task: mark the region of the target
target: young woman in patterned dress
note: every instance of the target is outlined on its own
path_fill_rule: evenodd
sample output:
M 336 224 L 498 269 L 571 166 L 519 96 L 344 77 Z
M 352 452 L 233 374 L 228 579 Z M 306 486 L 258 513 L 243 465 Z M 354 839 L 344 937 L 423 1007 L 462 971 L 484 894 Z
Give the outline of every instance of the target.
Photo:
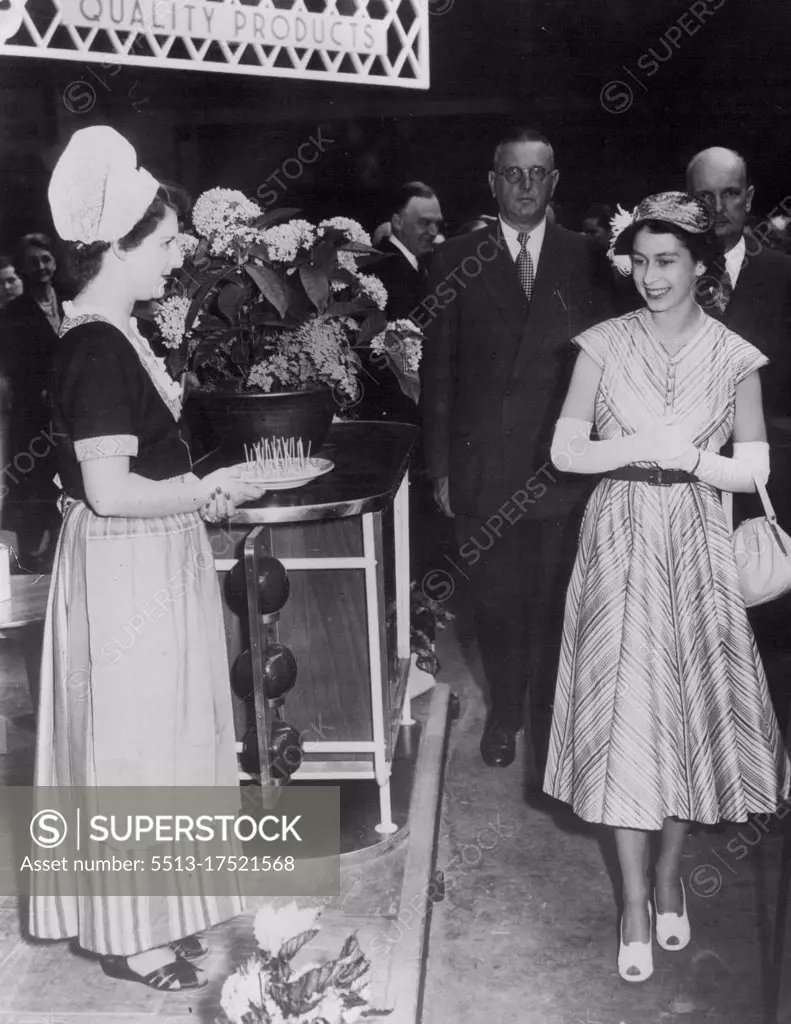
M 714 250 L 708 210 L 701 202 L 682 193 L 664 193 L 644 199 L 616 241 L 614 253 L 631 257 L 632 275 L 645 307 L 594 327 L 575 339 L 581 350 L 552 446 L 553 463 L 562 471 L 605 474 L 588 503 L 568 594 L 545 791 L 572 806 L 582 819 L 613 826 L 623 882 L 623 909 L 618 967 L 625 981 L 644 981 L 652 972 L 652 920 L 662 948 L 682 950 L 691 937 L 679 861 L 690 822 L 746 821 L 748 813 L 774 812 L 789 789 L 789 768 L 739 584 L 719 491 L 754 491 L 754 478 L 767 481 L 769 464 L 758 371 L 767 361 L 759 351 L 706 314 L 694 297 Z M 661 829 L 661 851 L 655 867 L 653 894 L 649 880 L 649 833 Z M 717 454 L 729 440 L 734 442 L 732 459 Z M 589 440 L 594 422 L 598 440 Z

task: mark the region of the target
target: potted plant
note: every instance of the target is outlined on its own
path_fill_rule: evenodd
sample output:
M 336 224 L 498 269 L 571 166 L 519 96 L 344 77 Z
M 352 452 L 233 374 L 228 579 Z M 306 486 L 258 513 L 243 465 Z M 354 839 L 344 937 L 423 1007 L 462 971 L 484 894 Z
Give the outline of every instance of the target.
M 298 437 L 315 452 L 324 439 L 335 411 L 354 407 L 361 392 L 362 350 L 387 363 L 398 377 L 405 392 L 417 402 L 417 371 L 422 343 L 419 330 L 408 320 L 389 324 L 384 312 L 388 294 L 378 277 L 365 271 L 376 251 L 358 222 L 339 216 L 315 225 L 296 216 L 294 208 L 266 212 L 238 191 L 214 188 L 199 196 L 192 213 L 195 234 L 179 235 L 184 265 L 175 273 L 176 291 L 155 306 L 153 319 L 172 374 L 184 382 L 209 420 L 215 436 L 225 450 L 237 454 L 264 437 Z
M 258 949 L 225 980 L 221 995 L 222 1018 L 216 1024 L 350 1024 L 365 1018 L 379 1020 L 392 1011 L 370 1006 L 372 966 L 364 954 L 355 935 L 348 936 L 337 957 L 295 969 L 291 961 L 318 933 L 319 908 L 300 908 L 293 902 L 284 907 L 266 907 L 258 911 L 253 924 Z

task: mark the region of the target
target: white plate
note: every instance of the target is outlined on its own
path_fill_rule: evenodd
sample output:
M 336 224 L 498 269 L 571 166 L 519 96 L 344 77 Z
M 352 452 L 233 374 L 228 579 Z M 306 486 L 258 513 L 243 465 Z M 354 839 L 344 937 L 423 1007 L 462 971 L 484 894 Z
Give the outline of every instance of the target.
M 334 463 L 326 459 L 311 456 L 309 460 L 309 468 L 305 471 L 300 471 L 292 476 L 276 476 L 268 477 L 264 475 L 255 475 L 251 473 L 247 464 L 241 464 L 242 474 L 245 479 L 251 482 L 265 486 L 270 490 L 278 490 L 295 489 L 306 485 L 315 479 L 331 471 L 334 467 Z

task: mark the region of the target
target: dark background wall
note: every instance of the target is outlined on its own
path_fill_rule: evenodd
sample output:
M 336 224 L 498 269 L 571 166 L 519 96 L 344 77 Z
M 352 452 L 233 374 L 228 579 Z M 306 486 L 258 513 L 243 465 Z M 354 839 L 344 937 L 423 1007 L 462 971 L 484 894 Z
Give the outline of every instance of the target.
M 451 227 L 479 210 L 492 210 L 485 179 L 492 148 L 504 127 L 517 121 L 541 125 L 555 142 L 561 179 L 557 195 L 567 225 L 576 227 L 586 205 L 594 200 L 632 204 L 648 192 L 682 185 L 685 161 L 696 149 L 716 143 L 737 148 L 747 155 L 756 185 L 758 212 L 766 212 L 791 193 L 789 117 L 791 106 L 791 5 L 770 0 L 699 0 L 698 4 L 657 0 L 646 6 L 624 0 L 444 0 L 430 20 L 432 87 L 429 91 L 145 69 L 1 57 L 3 133 L 0 143 L 0 246 L 8 247 L 21 231 L 47 227 L 46 182 L 55 157 L 73 130 L 94 122 L 111 123 L 134 141 L 143 164 L 160 176 L 181 181 L 193 194 L 213 185 L 241 188 L 251 196 L 320 126 L 327 143 L 321 158 L 289 183 L 281 203 L 302 206 L 312 216 L 342 213 L 361 218 L 370 229 L 387 216 L 386 188 L 409 178 L 420 177 L 438 188 Z

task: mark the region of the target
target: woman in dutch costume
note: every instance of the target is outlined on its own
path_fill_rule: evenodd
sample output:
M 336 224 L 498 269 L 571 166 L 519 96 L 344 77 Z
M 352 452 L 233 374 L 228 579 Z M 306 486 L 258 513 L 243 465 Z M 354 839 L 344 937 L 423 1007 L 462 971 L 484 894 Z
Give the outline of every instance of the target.
M 218 582 L 204 522 L 233 513 L 236 505 L 260 497 L 263 490 L 222 469 L 200 481 L 194 474 L 181 426 L 181 389 L 150 350 L 131 317 L 133 303 L 163 296 L 167 276 L 179 265 L 177 196 L 138 166 L 134 148 L 111 128 L 99 126 L 76 132 L 54 169 L 49 192 L 54 225 L 74 253 L 81 291 L 67 306 L 52 377 L 53 417 L 65 503 L 65 516 L 50 590 L 43 657 L 35 772 L 36 787 L 239 786 L 229 678 Z M 105 973 L 168 990 L 196 988 L 207 982 L 193 962 L 206 952 L 195 934 L 242 911 L 239 895 L 217 895 L 199 871 L 179 877 L 178 895 L 158 897 L 145 893 L 119 897 L 95 874 L 76 893 L 58 889 L 56 880 L 34 877 L 30 913 L 30 933 L 46 940 L 76 937 L 81 947 L 100 955 Z
M 746 612 L 720 492 L 750 492 L 770 475 L 758 369 L 768 361 L 758 350 L 705 313 L 695 300 L 715 251 L 708 208 L 684 193 L 661 193 L 641 201 L 615 240 L 612 256 L 630 259 L 632 278 L 646 305 L 641 309 L 588 330 L 575 340 L 581 350 L 552 446 L 553 463 L 563 471 L 604 474 L 587 506 L 568 596 L 544 790 L 570 805 L 581 818 L 613 827 L 623 883 L 623 909 L 618 967 L 623 980 L 640 983 L 653 972 L 651 932 L 665 950 L 682 950 L 691 936 L 679 863 L 690 822 L 746 821 L 750 813 L 773 813 L 789 790 L 789 766 Z M 651 890 L 649 879 L 649 832 L 661 830 L 661 846 Z M 732 459 L 718 454 L 727 441 L 734 441 Z M 598 440 L 589 440 L 594 422 Z

